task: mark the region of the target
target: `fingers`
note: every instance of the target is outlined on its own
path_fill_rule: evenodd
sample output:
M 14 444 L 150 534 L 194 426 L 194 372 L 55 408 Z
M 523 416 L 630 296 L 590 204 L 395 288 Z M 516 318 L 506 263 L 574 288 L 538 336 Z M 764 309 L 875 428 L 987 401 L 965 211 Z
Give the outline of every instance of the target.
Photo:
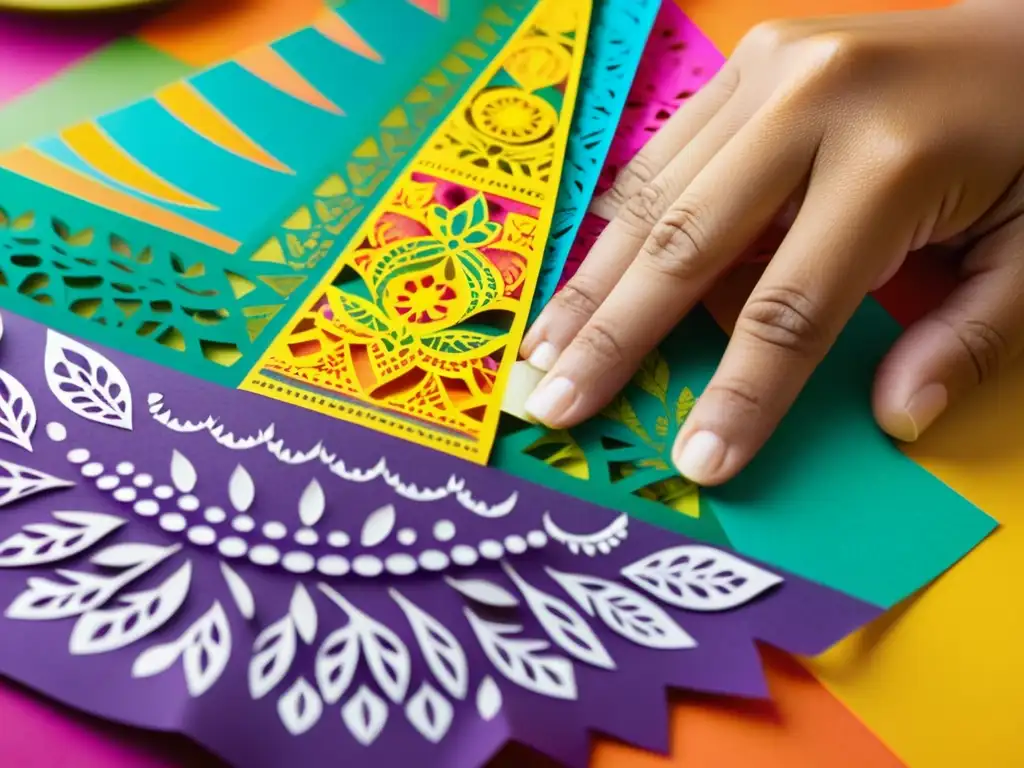
M 521 355 L 535 367 L 547 371 L 610 293 L 638 253 L 657 222 L 678 197 L 726 144 L 745 119 L 737 108 L 721 110 L 657 177 L 624 205 L 599 238 L 574 276 L 543 310 L 525 337 L 521 347 Z
M 682 150 L 692 141 L 731 98 L 739 82 L 739 69 L 728 61 L 717 74 L 673 115 L 668 120 L 629 163 L 619 171 L 613 187 L 607 192 L 593 201 L 590 211 L 610 221 L 625 202 L 657 177 Z
M 742 309 L 722 361 L 677 438 L 673 457 L 681 474 L 702 485 L 719 485 L 734 476 L 764 444 L 884 267 L 906 250 L 914 231 L 910 216 L 901 211 L 893 191 L 860 185 L 846 172 L 812 184 L 796 222 Z
M 805 177 L 816 148 L 815 141 L 779 121 L 755 118 L 720 152 L 658 221 L 640 248 L 639 255 L 565 350 L 524 407 L 534 418 L 554 428 L 576 424 L 600 410 L 629 379 L 643 358 L 697 301 L 719 273 L 758 236 Z
M 916 440 L 950 405 L 1024 349 L 1024 236 L 1024 218 L 1018 218 L 981 241 L 965 261 L 966 280 L 939 308 L 910 327 L 896 343 L 879 368 L 875 381 L 873 407 L 878 424 L 894 438 L 910 442 Z

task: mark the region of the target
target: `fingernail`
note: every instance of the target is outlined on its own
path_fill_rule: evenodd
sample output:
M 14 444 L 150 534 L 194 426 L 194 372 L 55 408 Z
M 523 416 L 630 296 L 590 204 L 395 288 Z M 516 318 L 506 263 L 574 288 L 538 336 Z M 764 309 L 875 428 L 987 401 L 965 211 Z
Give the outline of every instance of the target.
M 713 473 L 718 469 L 725 457 L 726 445 L 717 435 L 709 431 L 698 431 L 691 436 L 676 453 L 674 458 L 678 470 L 686 478 L 698 484 L 704 484 L 711 481 Z
M 529 397 L 524 405 L 525 411 L 535 420 L 548 425 L 552 420 L 564 413 L 574 403 L 576 396 L 575 385 L 569 379 L 562 377 L 558 377 L 548 382 L 543 382 Z
M 529 356 L 528 361 L 533 367 L 541 371 L 548 372 L 552 369 L 557 361 L 559 354 L 557 348 L 551 343 L 547 341 L 543 341 L 538 344 L 533 353 Z
M 890 433 L 899 440 L 906 442 L 915 442 L 948 407 L 948 391 L 944 385 L 937 383 L 931 383 L 921 388 L 908 400 L 903 414 L 891 426 Z

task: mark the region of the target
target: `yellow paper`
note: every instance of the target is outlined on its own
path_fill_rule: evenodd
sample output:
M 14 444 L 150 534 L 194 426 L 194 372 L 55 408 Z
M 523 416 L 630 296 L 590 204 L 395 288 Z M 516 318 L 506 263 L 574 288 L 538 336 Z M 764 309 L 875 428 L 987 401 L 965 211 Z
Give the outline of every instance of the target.
M 1024 412 L 1024 364 L 975 392 L 967 403 L 960 404 L 907 453 L 915 460 L 1004 525 L 929 589 L 816 661 L 811 666 L 825 683 L 912 768 L 1024 767 L 1022 698 L 1024 694 L 1024 604 L 1021 599 L 1024 581 L 1024 442 L 1021 438 Z
M 590 3 L 583 0 L 544 0 L 419 152 L 298 313 L 284 327 L 246 379 L 243 388 L 382 431 L 482 464 L 487 460 L 496 431 L 504 386 L 520 343 L 551 222 L 587 36 Z

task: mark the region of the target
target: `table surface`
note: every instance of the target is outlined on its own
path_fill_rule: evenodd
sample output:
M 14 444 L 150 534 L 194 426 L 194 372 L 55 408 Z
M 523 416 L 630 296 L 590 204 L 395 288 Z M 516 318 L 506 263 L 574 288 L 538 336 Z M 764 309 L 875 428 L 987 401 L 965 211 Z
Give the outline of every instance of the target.
M 1002 523 L 1002 528 L 937 583 L 829 653 L 803 666 L 771 650 L 764 651 L 773 702 L 732 702 L 692 696 L 673 701 L 671 756 L 656 756 L 600 740 L 594 744 L 594 768 L 724 768 L 755 765 L 766 768 L 898 766 L 941 768 L 973 764 L 989 766 L 1024 766 L 1024 743 L 1017 706 L 1024 683 L 1024 656 L 1016 652 L 1016 641 L 1024 632 L 1024 615 L 1007 587 L 1024 555 L 1024 505 L 1015 502 L 1024 464 L 1024 360 L 976 392 L 907 452 L 910 457 Z M 0 764 L 42 768 L 145 768 L 217 765 L 180 740 L 131 732 L 75 715 L 37 699 L 15 685 L 0 686 Z M 167 57 L 167 73 L 213 63 L 250 42 L 269 39 L 306 24 L 322 6 L 322 0 L 192 0 L 170 7 L 148 21 L 135 37 Z M 768 18 L 923 9 L 947 4 L 939 0 L 679 0 L 682 7 L 723 52 L 729 53 L 748 28 Z M 907 325 L 946 294 L 953 277 L 922 258 L 913 260 L 878 297 L 899 322 Z M 29 79 L 56 72 L 83 54 L 71 44 L 52 60 L 38 62 Z M 0 72 L 14 72 L 13 61 L 25 72 L 24 58 L 6 44 L 0 22 Z M 0 146 L 33 127 L 0 117 Z M 27 79 L 0 77 L 0 105 L 18 95 Z M 511 752 L 501 765 L 543 764 Z M 83 44 L 97 48 L 104 42 L 100 36 Z

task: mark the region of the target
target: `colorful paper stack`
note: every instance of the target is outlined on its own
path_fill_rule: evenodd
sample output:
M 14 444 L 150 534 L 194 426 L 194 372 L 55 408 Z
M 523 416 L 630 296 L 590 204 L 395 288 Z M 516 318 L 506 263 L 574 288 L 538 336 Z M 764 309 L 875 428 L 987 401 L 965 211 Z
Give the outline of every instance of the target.
M 411 754 L 427 766 L 479 768 L 513 740 L 572 766 L 586 765 L 597 732 L 655 752 L 668 749 L 665 695 L 669 689 L 748 697 L 768 695 L 755 641 L 799 655 L 817 655 L 939 576 L 990 533 L 996 523 L 900 453 L 875 429 L 864 393 L 895 326 L 874 303 L 866 303 L 762 456 L 738 480 L 715 492 L 699 490 L 673 472 L 668 447 L 723 352 L 726 336 L 703 310 L 686 319 L 604 414 L 573 430 L 553 433 L 501 413 L 502 396 L 527 322 L 580 262 L 605 223 L 586 211 L 592 198 L 722 62 L 715 49 L 672 3 L 638 0 L 352 0 L 306 8 L 309 24 L 271 42 L 270 23 L 231 22 L 253 46 L 226 51 L 224 36 L 176 33 L 189 7 L 147 21 L 135 37 L 50 30 L 45 21 L 2 21 L 0 35 L 65 35 L 66 46 L 3 86 L 0 137 L 25 139 L 0 156 L 0 508 L 0 605 L 5 606 L 0 672 L 64 704 L 111 721 L 185 735 L 237 766 L 404 765 Z M 41 84 L 34 83 L 94 46 L 99 52 Z M 106 59 L 141 63 L 128 72 L 103 72 Z M 77 92 L 63 113 L 48 109 L 68 87 Z M 189 63 L 231 55 L 227 62 L 193 73 Z

